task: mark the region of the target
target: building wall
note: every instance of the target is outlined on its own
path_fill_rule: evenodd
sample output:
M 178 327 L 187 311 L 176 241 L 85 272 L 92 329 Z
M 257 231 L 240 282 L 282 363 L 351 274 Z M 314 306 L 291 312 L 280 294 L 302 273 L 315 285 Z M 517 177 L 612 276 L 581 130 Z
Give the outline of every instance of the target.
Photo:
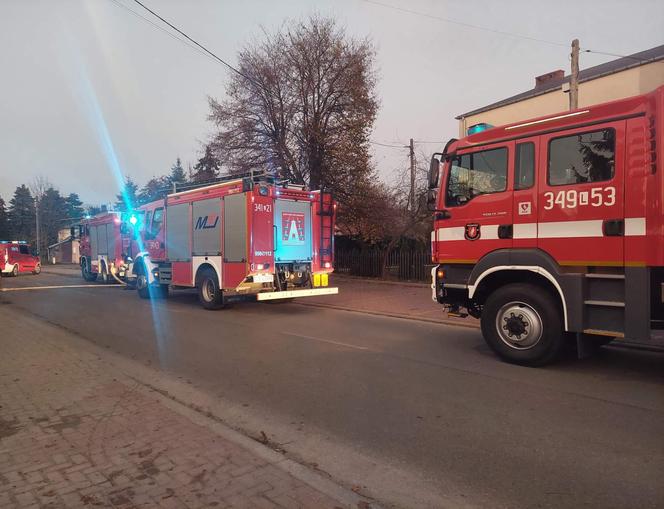
M 649 92 L 664 84 L 664 60 L 655 62 L 584 82 L 579 84 L 579 108 L 614 100 L 624 98 Z M 459 136 L 464 137 L 467 127 L 482 122 L 497 126 L 561 112 L 569 109 L 569 95 L 560 89 L 556 89 L 545 94 L 474 115 L 459 120 Z

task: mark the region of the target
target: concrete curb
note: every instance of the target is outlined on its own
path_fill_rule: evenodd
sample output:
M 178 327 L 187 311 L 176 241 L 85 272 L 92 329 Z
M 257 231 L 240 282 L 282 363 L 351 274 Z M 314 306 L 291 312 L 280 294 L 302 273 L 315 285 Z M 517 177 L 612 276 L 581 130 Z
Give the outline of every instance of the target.
M 294 302 L 297 304 L 304 306 L 316 307 L 340 310 L 350 312 L 372 315 L 389 317 L 436 324 L 443 325 L 458 326 L 458 327 L 479 329 L 479 325 L 471 323 L 465 323 L 450 319 L 434 319 L 423 317 L 417 317 L 410 315 L 367 310 L 361 310 L 328 304 L 305 302 Z
M 353 276 L 342 274 L 333 273 L 331 279 L 339 279 L 347 281 L 354 281 L 364 283 L 384 285 L 399 286 L 413 287 L 420 288 L 430 288 L 430 283 L 421 283 L 401 281 L 395 281 L 379 279 L 369 278 L 365 278 Z
M 222 420 L 211 414 L 206 414 L 203 410 L 198 409 L 168 393 L 155 387 L 148 383 L 128 375 L 140 386 L 139 390 L 148 396 L 155 397 L 165 406 L 184 416 L 191 421 L 209 429 L 225 439 L 245 449 L 271 464 L 287 472 L 294 477 L 324 494 L 352 508 L 360 507 L 364 504 L 370 504 L 371 509 L 378 509 L 382 507 L 373 499 L 364 497 L 342 486 L 314 471 L 308 467 L 289 458 L 225 424 Z

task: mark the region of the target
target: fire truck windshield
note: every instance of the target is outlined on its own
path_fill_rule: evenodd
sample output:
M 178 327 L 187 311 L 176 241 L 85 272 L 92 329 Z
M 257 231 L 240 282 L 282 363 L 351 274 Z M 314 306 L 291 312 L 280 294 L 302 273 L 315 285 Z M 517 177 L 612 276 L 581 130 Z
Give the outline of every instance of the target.
M 507 182 L 507 148 L 498 148 L 459 155 L 451 160 L 449 175 L 447 181 L 446 206 L 456 206 L 463 205 L 478 195 L 505 191 Z

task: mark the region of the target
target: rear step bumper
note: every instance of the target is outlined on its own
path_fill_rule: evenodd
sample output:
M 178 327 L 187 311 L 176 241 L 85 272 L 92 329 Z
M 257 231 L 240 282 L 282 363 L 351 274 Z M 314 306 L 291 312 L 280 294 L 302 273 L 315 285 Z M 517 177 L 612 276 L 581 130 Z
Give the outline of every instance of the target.
M 340 292 L 336 286 L 331 288 L 326 288 L 308 289 L 284 291 L 260 293 L 256 294 L 256 300 L 261 301 L 306 297 L 310 297 L 314 296 L 338 294 Z

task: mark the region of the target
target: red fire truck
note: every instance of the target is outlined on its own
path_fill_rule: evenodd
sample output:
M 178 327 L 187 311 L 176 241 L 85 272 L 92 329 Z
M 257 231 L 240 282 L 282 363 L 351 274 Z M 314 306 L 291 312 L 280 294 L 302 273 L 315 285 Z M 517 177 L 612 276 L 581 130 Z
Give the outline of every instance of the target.
M 447 143 L 442 154 L 434 154 L 429 174 L 429 202 L 434 211 L 432 291 L 434 300 L 446 306 L 453 313 L 480 318 L 484 340 L 503 360 L 526 365 L 543 365 L 558 358 L 568 339 L 575 339 L 581 351 L 593 343 L 622 339 L 652 343 L 652 330 L 664 328 L 664 164 L 661 157 L 664 140 L 664 86 L 652 93 L 485 130 Z
M 133 242 L 132 226 L 128 216 L 119 212 L 106 212 L 84 220 L 79 224 L 80 252 L 80 263 L 82 276 L 87 281 L 96 281 L 99 276 L 104 283 L 112 283 L 118 279 L 122 281 L 126 278 L 129 265 L 132 259 L 132 254 L 138 252 L 135 241 Z
M 138 294 L 144 298 L 166 294 L 169 288 L 197 288 L 201 304 L 208 309 L 221 308 L 225 303 L 236 300 L 274 300 L 337 293 L 339 289 L 328 287 L 328 274 L 333 271 L 333 235 L 336 205 L 329 193 L 267 183 L 244 178 L 171 194 L 166 198 L 141 207 L 139 221 L 142 225 L 142 250 L 135 258 L 129 277 L 135 277 Z

